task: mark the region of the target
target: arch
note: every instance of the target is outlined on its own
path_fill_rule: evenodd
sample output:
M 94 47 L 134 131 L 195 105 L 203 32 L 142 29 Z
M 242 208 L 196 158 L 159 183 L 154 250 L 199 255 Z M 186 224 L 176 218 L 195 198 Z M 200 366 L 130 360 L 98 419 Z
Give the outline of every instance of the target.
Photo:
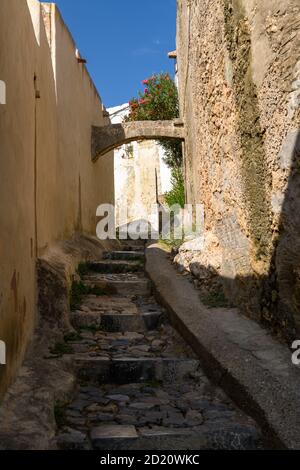
M 101 156 L 114 149 L 126 143 L 138 140 L 155 140 L 161 138 L 179 139 L 184 141 L 185 135 L 184 123 L 178 119 L 179 120 L 167 121 L 138 121 L 119 124 L 112 124 L 101 127 L 92 126 L 92 160 L 95 161 Z

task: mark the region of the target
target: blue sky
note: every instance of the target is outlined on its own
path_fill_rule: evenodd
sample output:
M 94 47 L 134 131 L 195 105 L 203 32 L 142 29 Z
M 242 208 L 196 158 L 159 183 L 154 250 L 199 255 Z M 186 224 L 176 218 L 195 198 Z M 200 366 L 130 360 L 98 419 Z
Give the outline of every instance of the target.
M 150 0 L 146 2 L 139 0 L 55 0 L 76 42 L 81 54 L 88 62 L 87 66 L 102 98 L 104 103 L 107 107 L 125 103 L 136 94 L 141 87 L 140 81 L 156 72 L 167 71 L 174 74 L 174 61 L 167 58 L 167 52 L 175 49 L 176 21 L 176 0 Z

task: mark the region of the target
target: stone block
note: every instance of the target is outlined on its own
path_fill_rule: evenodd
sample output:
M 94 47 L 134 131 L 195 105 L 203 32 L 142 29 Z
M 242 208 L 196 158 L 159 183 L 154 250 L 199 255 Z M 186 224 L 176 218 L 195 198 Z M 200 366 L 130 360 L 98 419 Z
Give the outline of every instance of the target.
M 126 450 L 131 446 L 132 442 L 138 439 L 138 435 L 134 426 L 118 425 L 103 425 L 92 429 L 90 436 L 92 444 L 94 449 L 99 450 L 112 450 L 116 449 L 121 450 Z

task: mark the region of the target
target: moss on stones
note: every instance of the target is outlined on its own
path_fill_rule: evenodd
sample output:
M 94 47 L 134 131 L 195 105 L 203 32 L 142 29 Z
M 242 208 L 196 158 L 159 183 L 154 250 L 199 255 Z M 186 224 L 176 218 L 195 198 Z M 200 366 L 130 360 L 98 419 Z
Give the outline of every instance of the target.
M 249 229 L 256 251 L 257 259 L 265 258 L 269 254 L 271 236 L 270 223 L 270 209 L 266 189 L 269 177 L 265 161 L 264 130 L 261 126 L 257 92 L 256 86 L 253 80 L 251 66 L 251 38 L 249 25 L 242 6 L 240 0 L 224 0 L 225 29 L 228 51 L 233 67 L 233 85 L 238 114 L 238 123 L 242 153 L 242 174 L 245 198 L 249 219 Z

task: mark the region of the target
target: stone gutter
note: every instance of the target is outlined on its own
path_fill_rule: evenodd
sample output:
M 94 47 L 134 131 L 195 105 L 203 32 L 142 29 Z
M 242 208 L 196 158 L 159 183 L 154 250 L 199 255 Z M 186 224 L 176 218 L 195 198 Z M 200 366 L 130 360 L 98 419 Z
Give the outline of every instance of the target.
M 168 310 L 172 323 L 197 354 L 206 373 L 217 384 L 247 413 L 260 425 L 270 447 L 279 448 L 300 449 L 300 378 L 299 367 L 292 365 L 290 350 L 271 337 L 269 333 L 253 321 L 241 315 L 235 308 L 219 308 L 209 309 L 201 303 L 198 292 L 188 278 L 178 273 L 171 262 L 170 253 L 159 244 L 149 244 L 146 253 L 146 271 L 154 286 L 155 294 Z

